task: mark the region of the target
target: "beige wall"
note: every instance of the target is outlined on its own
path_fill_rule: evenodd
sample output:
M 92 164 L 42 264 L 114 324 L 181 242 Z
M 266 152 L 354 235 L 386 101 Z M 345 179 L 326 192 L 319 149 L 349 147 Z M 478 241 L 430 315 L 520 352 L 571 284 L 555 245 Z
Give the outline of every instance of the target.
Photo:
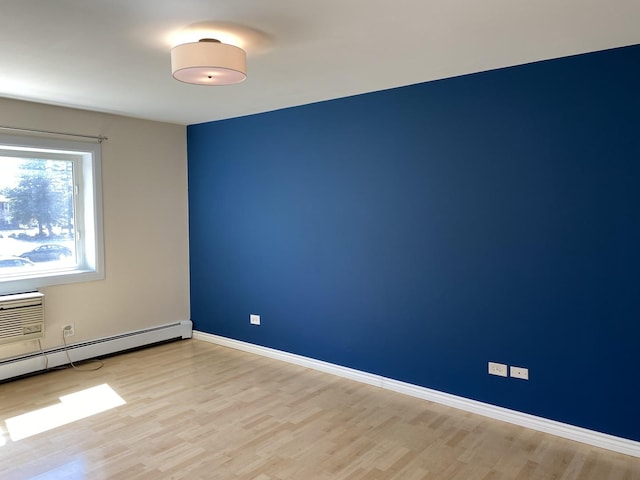
M 46 296 L 46 337 L 43 345 L 48 349 L 62 344 L 62 324 L 74 323 L 76 335 L 71 339 L 74 343 L 113 335 L 190 318 L 189 307 L 186 128 L 182 126 L 0 98 L 0 125 L 7 126 L 107 136 L 108 140 L 102 143 L 102 175 L 106 279 L 99 281 L 42 288 Z M 20 345 L 0 346 L 0 359 L 36 350 L 38 344 L 32 341 Z

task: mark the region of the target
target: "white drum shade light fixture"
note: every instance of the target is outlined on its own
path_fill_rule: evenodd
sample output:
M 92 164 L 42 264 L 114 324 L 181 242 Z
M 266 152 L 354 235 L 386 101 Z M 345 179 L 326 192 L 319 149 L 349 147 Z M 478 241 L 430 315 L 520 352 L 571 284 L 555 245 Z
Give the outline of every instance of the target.
M 171 53 L 172 74 L 174 78 L 182 82 L 201 85 L 225 85 L 239 83 L 246 79 L 246 54 L 244 50 L 235 46 L 222 43 L 217 39 L 205 38 L 197 42 L 181 44 L 172 48 Z

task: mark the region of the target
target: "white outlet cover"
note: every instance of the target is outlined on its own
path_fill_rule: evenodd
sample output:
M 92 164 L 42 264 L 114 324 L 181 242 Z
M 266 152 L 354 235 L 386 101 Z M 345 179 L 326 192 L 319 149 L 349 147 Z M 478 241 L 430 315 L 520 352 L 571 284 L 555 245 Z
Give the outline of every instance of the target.
M 506 377 L 508 376 L 507 369 L 507 365 L 505 364 L 498 363 L 492 362 L 488 362 L 488 373 L 492 375 L 503 376 L 501 377 Z
M 250 316 L 250 324 L 255 325 L 260 325 L 260 315 L 252 314 Z
M 519 367 L 511 366 L 510 369 L 510 376 L 516 378 L 527 380 L 529 379 L 529 376 L 528 369 L 523 367 Z

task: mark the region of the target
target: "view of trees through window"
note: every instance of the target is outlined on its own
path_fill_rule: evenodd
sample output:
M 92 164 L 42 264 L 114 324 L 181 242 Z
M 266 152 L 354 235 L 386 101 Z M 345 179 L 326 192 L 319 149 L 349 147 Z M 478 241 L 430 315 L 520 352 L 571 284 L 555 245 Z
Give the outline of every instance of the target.
M 45 159 L 0 156 L 0 276 L 63 268 L 69 265 L 75 265 L 74 189 L 74 162 L 69 160 Z

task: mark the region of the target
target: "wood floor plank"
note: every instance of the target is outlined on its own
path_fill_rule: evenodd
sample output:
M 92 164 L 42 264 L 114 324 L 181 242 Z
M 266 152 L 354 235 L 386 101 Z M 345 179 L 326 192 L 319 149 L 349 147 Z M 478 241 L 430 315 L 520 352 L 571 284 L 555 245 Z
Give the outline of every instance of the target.
M 640 460 L 370 386 L 293 365 L 192 339 L 171 343 L 107 358 L 102 369 L 90 373 L 65 369 L 0 384 L 0 479 L 5 480 L 103 479 L 340 480 L 537 480 L 640 480 Z M 61 396 L 106 383 L 125 400 L 126 404 L 21 440 L 10 440 L 5 419 L 57 404 Z

